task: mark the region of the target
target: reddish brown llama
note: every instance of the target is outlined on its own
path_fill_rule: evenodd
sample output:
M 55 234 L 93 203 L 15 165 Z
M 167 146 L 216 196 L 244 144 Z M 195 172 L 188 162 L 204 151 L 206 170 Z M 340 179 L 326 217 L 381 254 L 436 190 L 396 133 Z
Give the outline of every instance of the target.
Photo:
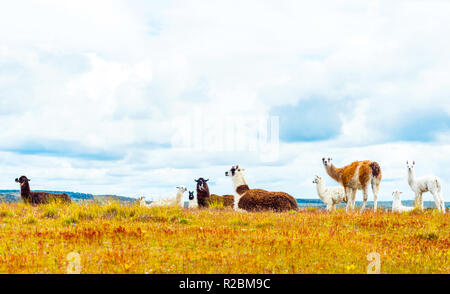
M 338 182 L 344 187 L 346 196 L 348 200 L 347 203 L 347 212 L 351 207 L 352 211 L 355 207 L 356 190 L 363 190 L 363 203 L 361 209 L 362 212 L 365 208 L 368 198 L 369 185 L 371 185 L 374 198 L 374 210 L 376 213 L 377 207 L 377 200 L 380 183 L 382 178 L 381 169 L 377 162 L 369 161 L 356 161 L 351 164 L 341 168 L 335 167 L 331 162 L 332 158 L 322 158 L 323 164 L 329 176 Z

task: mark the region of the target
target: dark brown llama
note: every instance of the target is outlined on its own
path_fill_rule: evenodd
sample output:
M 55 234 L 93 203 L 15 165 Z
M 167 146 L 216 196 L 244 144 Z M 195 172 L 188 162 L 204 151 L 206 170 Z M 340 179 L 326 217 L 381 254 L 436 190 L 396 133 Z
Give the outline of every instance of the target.
M 210 179 L 198 178 L 200 179 L 194 181 L 197 183 L 196 191 L 197 189 L 197 196 L 198 206 L 201 207 L 209 207 L 210 202 L 211 203 L 222 203 L 224 207 L 232 207 L 234 202 L 234 196 L 230 195 L 219 196 L 214 194 L 210 194 L 209 189 L 207 182 Z
M 71 203 L 71 199 L 66 193 L 60 194 L 56 194 L 44 192 L 31 192 L 29 184 L 30 179 L 25 176 L 21 176 L 20 178 L 16 178 L 15 181 L 20 184 L 21 192 L 21 197 L 24 203 L 33 204 L 31 205 L 46 204 L 55 201 L 65 203 Z

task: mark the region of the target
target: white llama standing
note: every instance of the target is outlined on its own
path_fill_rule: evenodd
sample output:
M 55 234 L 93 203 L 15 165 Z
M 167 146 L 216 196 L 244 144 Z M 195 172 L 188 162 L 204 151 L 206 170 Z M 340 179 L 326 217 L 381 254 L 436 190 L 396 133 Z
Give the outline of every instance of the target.
M 407 161 L 408 175 L 408 182 L 411 188 L 415 194 L 415 205 L 423 210 L 423 201 L 422 194 L 426 192 L 430 192 L 433 196 L 438 210 L 445 213 L 445 205 L 444 200 L 442 194 L 442 187 L 441 180 L 436 176 L 428 176 L 416 178 L 414 169 L 415 161 L 411 162 Z
M 392 194 L 393 196 L 392 212 L 406 212 L 410 211 L 414 209 L 414 207 L 411 207 L 403 206 L 401 200 L 401 196 L 402 192 L 397 189 L 395 190 L 394 190 Z
M 198 203 L 194 196 L 194 191 L 189 191 L 189 199 L 188 208 L 195 209 L 193 208 L 198 208 Z
M 144 196 L 140 196 L 138 200 L 138 201 L 140 205 L 140 206 L 144 207 L 148 207 L 148 205 L 146 203 Z
M 313 181 L 316 185 L 319 198 L 327 205 L 326 209 L 329 211 L 334 210 L 336 209 L 336 205 L 342 202 L 347 202 L 347 201 L 344 188 L 342 186 L 325 188 L 322 177 L 316 175 L 314 180 Z

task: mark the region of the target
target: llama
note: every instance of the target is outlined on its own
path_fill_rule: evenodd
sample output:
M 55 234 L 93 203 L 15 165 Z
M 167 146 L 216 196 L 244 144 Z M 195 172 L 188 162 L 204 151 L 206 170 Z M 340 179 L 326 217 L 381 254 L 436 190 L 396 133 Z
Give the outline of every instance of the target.
M 430 192 L 433 196 L 438 210 L 444 213 L 446 212 L 444 200 L 441 192 L 442 188 L 441 180 L 435 176 L 428 176 L 417 178 L 415 176 L 414 165 L 415 167 L 415 161 L 411 162 L 407 161 L 408 177 L 408 181 L 409 185 L 415 194 L 415 206 L 416 206 L 423 210 L 423 201 L 422 194 L 426 192 Z
M 194 195 L 194 191 L 189 191 L 189 201 L 188 208 L 197 208 L 198 206 L 198 204 L 196 200 L 195 199 Z
M 402 192 L 397 189 L 395 190 L 394 190 L 392 194 L 393 196 L 392 212 L 406 212 L 410 211 L 414 209 L 414 207 L 411 207 L 403 206 L 400 199 Z
M 143 207 L 148 207 L 148 206 L 145 200 L 144 196 L 140 196 L 138 200 L 139 205 Z
M 187 191 L 186 187 L 182 186 L 178 186 L 180 187 L 177 187 L 177 193 L 175 197 L 167 198 L 158 200 L 151 203 L 148 207 L 166 207 L 173 206 L 184 207 L 183 197 L 185 192 Z
M 322 177 L 316 175 L 314 180 L 313 181 L 317 186 L 317 192 L 320 199 L 327 205 L 326 209 L 329 211 L 334 210 L 336 209 L 336 205 L 342 202 L 348 203 L 347 202 L 347 200 L 345 196 L 345 192 L 344 188 L 340 186 L 336 187 L 333 187 L 325 188 Z
M 224 207 L 232 207 L 234 204 L 234 196 L 230 195 L 219 196 L 215 194 L 210 194 L 209 187 L 207 183 L 209 179 L 200 178 L 196 180 L 194 180 L 197 184 L 196 190 L 197 192 L 197 196 L 198 206 L 201 207 L 209 207 L 210 203 L 222 203 Z
M 347 205 L 346 210 L 353 209 L 355 208 L 355 199 L 357 190 L 363 190 L 363 203 L 361 209 L 362 212 L 365 208 L 368 197 L 369 184 L 371 184 L 374 200 L 374 211 L 377 212 L 377 199 L 379 190 L 379 186 L 382 178 L 380 165 L 376 162 L 370 161 L 356 161 L 349 165 L 342 168 L 336 168 L 331 162 L 332 158 L 323 158 L 322 161 L 328 175 L 339 183 L 344 187 L 347 201 Z
M 293 210 L 298 211 L 298 205 L 295 199 L 289 194 L 282 192 L 271 192 L 260 189 L 250 189 L 245 180 L 243 173 L 244 170 L 237 165 L 232 167 L 229 171 L 225 172 L 225 176 L 231 176 L 234 186 L 235 195 L 234 198 L 234 209 L 237 211 L 271 211 L 280 212 Z
M 32 179 L 29 179 L 25 176 L 21 176 L 20 178 L 16 178 L 15 181 L 20 184 L 20 194 L 22 199 L 24 203 L 26 203 L 34 205 L 52 203 L 50 202 L 58 201 L 69 204 L 72 202 L 70 197 L 66 193 L 58 194 L 43 192 L 31 192 L 29 183 Z

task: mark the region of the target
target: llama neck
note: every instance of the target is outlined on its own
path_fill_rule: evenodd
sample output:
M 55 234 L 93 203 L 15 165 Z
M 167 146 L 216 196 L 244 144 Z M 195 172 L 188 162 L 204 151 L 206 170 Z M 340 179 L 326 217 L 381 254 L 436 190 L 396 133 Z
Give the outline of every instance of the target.
M 234 188 L 234 195 L 235 193 L 234 200 L 234 210 L 238 210 L 239 209 L 238 206 L 239 201 L 243 194 L 249 189 L 244 177 L 242 174 L 238 174 L 232 177 Z
M 324 190 L 324 187 L 323 182 L 320 182 L 316 184 L 316 186 L 319 198 L 322 200 L 324 200 L 323 194 Z
M 329 176 L 335 180 L 335 181 L 340 182 L 341 182 L 341 168 L 337 168 L 332 164 L 325 166 L 327 172 Z
M 239 174 L 233 177 L 234 190 L 236 195 L 240 196 L 248 190 L 248 186 L 243 175 L 241 174 Z M 245 187 L 246 185 L 247 189 L 242 189 L 242 187 Z
M 415 182 L 415 171 L 413 169 L 409 169 L 408 172 L 408 182 L 410 186 L 413 186 Z
M 393 203 L 393 207 L 400 207 L 401 205 L 401 200 L 398 198 L 394 198 Z
M 177 204 L 181 205 L 180 204 L 182 203 L 183 197 L 184 192 L 180 191 L 178 191 L 176 195 L 176 200 Z
M 31 194 L 30 187 L 28 182 L 24 182 L 21 186 L 21 198 L 25 201 L 23 202 L 31 201 Z

